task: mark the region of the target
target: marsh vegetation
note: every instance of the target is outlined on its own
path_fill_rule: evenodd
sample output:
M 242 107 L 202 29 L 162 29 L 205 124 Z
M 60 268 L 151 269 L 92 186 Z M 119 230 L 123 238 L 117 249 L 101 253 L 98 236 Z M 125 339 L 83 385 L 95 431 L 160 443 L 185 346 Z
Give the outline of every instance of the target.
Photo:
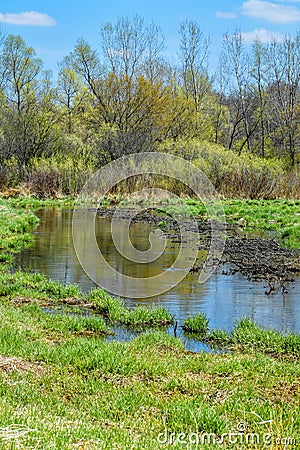
M 14 255 L 23 247 L 32 243 L 31 229 L 38 224 L 33 213 L 2 200 L 1 205 L 1 257 L 0 356 L 1 422 L 1 448 L 72 449 L 77 448 L 95 449 L 128 448 L 181 448 L 179 432 L 203 440 L 202 449 L 220 448 L 218 441 L 225 433 L 236 432 L 238 424 L 243 423 L 246 428 L 239 439 L 246 439 L 247 432 L 256 436 L 250 448 L 261 448 L 261 441 L 267 433 L 270 440 L 269 448 L 278 448 L 278 443 L 288 442 L 296 447 L 299 437 L 299 335 L 286 335 L 270 330 L 265 330 L 247 319 L 242 319 L 230 333 L 209 329 L 208 319 L 204 315 L 187 320 L 184 327 L 216 345 L 225 345 L 231 350 L 217 354 L 200 352 L 196 353 L 185 350 L 182 340 L 157 330 L 143 332 L 130 342 L 107 342 L 104 338 L 109 332 L 109 324 L 116 321 L 133 324 L 150 323 L 162 324 L 173 319 L 162 309 L 127 311 L 122 301 L 112 298 L 101 290 L 92 291 L 88 296 L 83 295 L 76 286 L 65 286 L 47 279 L 43 275 L 21 272 L 12 274 L 9 269 Z M 88 305 L 104 316 L 81 316 L 60 311 L 49 313 L 43 308 L 64 303 L 79 308 Z M 232 448 L 242 448 L 240 442 L 230 444 Z M 211 437 L 214 441 L 207 441 L 207 432 Z

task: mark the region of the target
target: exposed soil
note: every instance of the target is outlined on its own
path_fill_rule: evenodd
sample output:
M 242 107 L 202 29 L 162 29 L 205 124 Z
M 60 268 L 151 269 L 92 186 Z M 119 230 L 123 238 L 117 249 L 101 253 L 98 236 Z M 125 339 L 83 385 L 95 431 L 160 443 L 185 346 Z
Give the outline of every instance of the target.
M 222 259 L 218 264 L 230 263 L 230 269 L 221 273 L 226 274 L 239 272 L 246 276 L 251 280 L 267 282 L 269 286 L 266 291 L 267 295 L 280 290 L 284 293 L 286 290 L 286 283 L 293 281 L 295 276 L 300 274 L 300 251 L 284 248 L 274 239 L 258 237 L 254 235 L 250 237 L 246 237 L 241 234 L 235 226 L 227 224 L 226 229 L 227 237 L 225 243 L 225 247 Z M 178 224 L 169 215 L 158 215 L 153 211 L 149 210 L 141 212 L 132 208 L 118 208 L 118 218 L 123 219 L 129 219 L 133 222 L 146 222 L 162 228 L 169 238 L 175 242 L 180 242 L 180 237 Z M 199 242 L 199 249 L 208 249 L 211 237 L 211 226 L 209 222 L 198 221 L 197 223 L 199 232 L 201 236 L 201 242 Z M 116 208 L 100 208 L 97 213 L 102 217 L 113 218 Z M 184 223 L 184 228 L 188 231 L 194 231 L 192 223 L 187 220 Z M 203 265 L 196 261 L 195 265 L 190 270 L 196 272 L 201 270 Z

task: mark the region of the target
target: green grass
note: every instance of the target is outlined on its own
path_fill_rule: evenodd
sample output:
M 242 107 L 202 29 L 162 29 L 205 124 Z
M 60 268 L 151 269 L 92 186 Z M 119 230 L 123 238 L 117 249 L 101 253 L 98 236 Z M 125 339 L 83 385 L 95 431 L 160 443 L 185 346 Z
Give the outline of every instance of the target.
M 183 330 L 189 333 L 195 333 L 199 336 L 201 336 L 205 337 L 207 334 L 209 321 L 205 313 L 199 313 L 193 317 L 189 318 L 184 321 Z
M 187 448 L 176 442 L 182 433 L 192 436 L 210 433 L 218 438 L 223 434 L 237 431 L 237 423 L 245 423 L 248 433 L 257 433 L 262 440 L 265 433 L 270 433 L 274 445 L 267 448 L 276 448 L 276 438 L 299 439 L 299 365 L 282 360 L 276 360 L 260 353 L 244 354 L 239 353 L 218 355 L 201 353 L 195 354 L 185 351 L 180 340 L 161 332 L 144 333 L 129 343 L 112 342 L 108 343 L 94 335 L 90 337 L 80 336 L 61 323 L 58 315 L 47 319 L 36 305 L 17 309 L 2 305 L 0 309 L 0 403 L 1 407 L 0 426 L 0 449 L 44 449 L 130 449 Z M 159 433 L 161 442 L 165 435 L 176 443 L 158 444 Z M 217 444 L 207 443 L 198 448 L 208 449 L 221 447 Z M 243 449 L 239 444 L 231 444 L 220 448 Z M 248 448 L 262 448 L 254 445 Z
M 283 334 L 275 330 L 271 329 L 270 330 L 260 326 L 253 321 L 246 318 L 239 320 L 232 331 L 228 334 L 228 343 L 239 344 L 253 348 L 259 348 L 260 351 L 271 352 L 278 354 L 293 354 L 298 356 L 300 353 L 300 335 L 295 333 Z
M 124 325 L 137 327 L 154 326 L 159 326 L 171 324 L 174 322 L 174 318 L 167 310 L 160 306 L 152 307 L 138 306 L 133 309 L 130 309 L 126 307 L 123 299 L 117 298 L 113 298 L 101 289 L 94 289 L 87 299 L 92 302 L 97 312 L 113 323 L 119 323 Z
M 69 310 L 54 310 L 50 313 L 45 311 L 36 303 L 22 306 L 18 308 L 9 308 L 8 305 L 0 304 L 1 315 L 6 322 L 8 318 L 11 322 L 19 325 L 19 329 L 25 332 L 25 334 L 33 339 L 41 339 L 45 338 L 47 333 L 47 339 L 68 339 L 75 335 L 93 334 L 98 335 L 106 335 L 111 333 L 102 317 L 92 316 L 85 316 L 73 313 Z
M 238 346 L 241 350 L 250 349 L 266 353 L 271 353 L 278 356 L 298 356 L 300 353 L 300 335 L 296 333 L 292 333 L 284 334 L 272 329 L 267 329 L 257 324 L 253 321 L 245 317 L 239 320 L 231 331 L 227 332 L 224 330 L 210 330 L 208 325 L 209 321 L 205 313 L 201 313 L 193 317 L 185 320 L 183 326 L 184 331 L 188 333 L 192 333 L 194 337 L 222 348 L 223 346 L 227 347 Z
M 9 204 L 13 208 L 28 208 L 36 210 L 43 208 L 52 207 L 63 207 L 65 208 L 70 207 L 74 207 L 76 201 L 70 197 L 66 197 L 59 199 L 52 199 L 42 200 L 32 196 L 28 197 L 19 196 L 15 196 L 8 199 L 4 199 L 0 200 L 0 203 Z
M 24 213 L 24 211 L 21 212 L 12 207 L 9 202 L 0 200 L 0 260 L 1 264 L 10 265 L 13 261 L 13 255 L 19 252 L 24 248 L 32 245 L 33 237 L 29 232 L 38 224 L 38 220 L 32 212 Z
M 141 334 L 130 342 L 109 342 L 104 338 L 109 332 L 106 322 L 133 324 L 162 324 L 172 319 L 167 312 L 159 308 L 151 310 L 141 307 L 129 311 L 122 300 L 112 298 L 101 290 L 95 290 L 84 298 L 76 286 L 63 286 L 38 274 L 10 273 L 7 265 L 3 265 L 0 275 L 0 449 L 70 450 L 117 449 L 147 450 L 192 448 L 211 449 L 260 449 L 264 438 L 269 437 L 267 449 L 298 448 L 300 423 L 299 406 L 300 392 L 299 335 L 285 336 L 274 331 L 265 330 L 246 319 L 238 323 L 232 332 L 209 331 L 205 334 L 235 347 L 235 352 L 220 354 L 194 353 L 185 350 L 182 341 L 162 331 L 153 330 Z M 16 209 L 4 202 L 1 210 L 0 237 L 2 244 L 0 255 L 12 256 L 23 246 L 30 245 L 30 230 L 37 224 L 32 213 Z M 88 301 L 104 317 L 70 314 L 70 308 L 64 314 L 54 306 L 71 297 Z M 248 445 L 230 441 L 228 433 L 241 429 L 241 424 L 247 430 L 239 435 L 239 439 L 258 435 L 260 442 Z M 224 437 L 224 444 L 206 442 L 204 433 L 210 433 L 210 439 Z M 192 319 L 196 330 L 206 324 L 204 315 L 201 320 Z M 44 300 L 53 306 L 51 314 L 40 308 Z M 193 443 L 197 437 L 205 441 L 197 446 L 188 442 L 189 438 Z M 30 299 L 30 303 L 22 306 L 22 299 Z
M 13 298 L 19 296 L 34 298 L 58 300 L 70 297 L 82 296 L 79 289 L 76 285 L 62 285 L 58 282 L 47 279 L 43 274 L 35 273 L 28 273 L 23 271 L 19 271 L 12 273 L 5 271 L 0 271 L 0 296 L 4 297 Z

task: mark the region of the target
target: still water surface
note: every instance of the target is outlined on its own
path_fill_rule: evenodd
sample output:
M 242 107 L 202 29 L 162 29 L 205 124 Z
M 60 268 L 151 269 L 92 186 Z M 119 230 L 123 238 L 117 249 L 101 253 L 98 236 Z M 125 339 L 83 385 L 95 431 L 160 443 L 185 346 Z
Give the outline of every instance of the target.
M 222 275 L 223 266 L 204 285 L 198 284 L 198 274 L 190 274 L 177 286 L 159 296 L 147 299 L 127 299 L 126 303 L 129 307 L 139 304 L 159 304 L 165 307 L 173 314 L 180 325 L 186 317 L 190 317 L 200 312 L 205 312 L 210 320 L 210 328 L 214 328 L 230 330 L 237 319 L 246 316 L 264 326 L 285 332 L 292 331 L 300 332 L 300 282 L 299 278 L 288 287 L 288 293 L 283 296 L 280 292 L 269 296 L 265 295 L 266 285 L 261 282 L 250 282 L 244 277 L 238 274 L 232 275 Z M 96 286 L 83 271 L 79 263 L 73 247 L 72 236 L 72 211 L 59 209 L 46 209 L 37 212 L 40 222 L 39 227 L 34 231 L 35 239 L 34 246 L 22 252 L 17 258 L 17 265 L 24 269 L 29 269 L 46 274 L 49 278 L 68 284 L 77 284 L 83 292 L 87 292 Z M 142 264 L 138 267 L 119 255 L 115 249 L 110 234 L 110 223 L 108 219 L 98 217 L 96 225 L 97 240 L 106 259 L 116 270 L 125 272 L 136 276 L 145 277 L 166 269 L 175 260 L 178 250 L 177 245 L 168 241 L 165 254 L 156 261 L 152 267 Z M 133 223 L 130 229 L 133 245 L 142 250 L 149 246 L 148 235 L 153 230 L 153 226 L 142 223 Z M 86 230 L 82 229 L 82 241 L 84 246 L 85 234 Z M 90 257 L 96 259 L 96 253 Z M 112 284 L 119 281 L 111 280 Z

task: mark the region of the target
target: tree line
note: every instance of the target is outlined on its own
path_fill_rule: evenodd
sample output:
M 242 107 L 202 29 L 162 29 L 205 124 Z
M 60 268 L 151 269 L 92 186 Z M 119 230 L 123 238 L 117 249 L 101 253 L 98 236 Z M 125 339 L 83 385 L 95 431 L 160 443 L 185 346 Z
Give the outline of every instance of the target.
M 33 162 L 40 158 L 65 158 L 68 154 L 75 164 L 77 158 L 84 158 L 96 168 L 125 154 L 155 150 L 165 140 L 196 139 L 220 145 L 240 155 L 246 153 L 260 156 L 265 159 L 280 158 L 288 168 L 299 165 L 300 111 L 300 33 L 267 43 L 255 41 L 250 49 L 243 41 L 242 32 L 236 31 L 233 35 L 225 34 L 218 68 L 213 74 L 209 69 L 208 61 L 211 42 L 195 21 L 184 21 L 179 29 L 180 41 L 176 65 L 169 63 L 164 56 L 165 38 L 160 28 L 154 23 L 147 24 L 140 16 L 120 18 L 114 23 L 103 23 L 100 28 L 100 46 L 94 50 L 89 43 L 81 38 L 59 65 L 58 78 L 53 81 L 50 72 L 44 70 L 43 64 L 32 47 L 27 46 L 21 36 L 1 33 L 0 48 L 0 161 L 3 178 L 12 167 L 16 168 L 14 175 L 22 179 Z

